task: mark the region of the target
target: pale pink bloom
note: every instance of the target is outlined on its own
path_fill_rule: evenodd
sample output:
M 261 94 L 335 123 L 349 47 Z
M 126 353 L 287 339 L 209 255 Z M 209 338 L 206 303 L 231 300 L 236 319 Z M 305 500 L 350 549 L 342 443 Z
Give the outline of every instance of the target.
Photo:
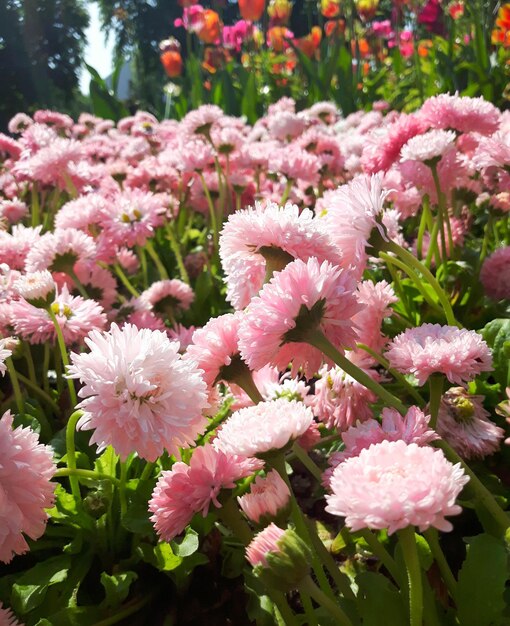
M 10 133 L 15 134 L 20 134 L 27 128 L 33 124 L 33 119 L 24 113 L 20 112 L 13 116 L 10 120 L 8 124 L 8 129 Z
M 501 113 L 493 104 L 482 98 L 461 97 L 457 95 L 442 94 L 430 98 L 424 103 L 419 113 L 420 118 L 430 126 L 435 128 L 450 129 L 467 133 L 475 130 L 482 135 L 490 135 L 498 130 L 500 122 Z
M 277 368 L 266 366 L 258 370 L 251 372 L 255 384 L 264 400 L 274 400 L 280 398 L 284 398 L 288 400 L 295 400 L 304 401 L 310 389 L 303 380 L 296 378 L 291 378 L 290 373 L 286 372 L 281 377 Z M 234 383 L 229 382 L 229 387 L 235 399 L 234 403 L 231 407 L 232 411 L 252 405 L 252 401 L 243 389 Z
M 238 336 L 240 321 L 240 313 L 234 314 L 225 314 L 216 318 L 211 318 L 203 328 L 197 329 L 193 335 L 192 343 L 188 348 L 186 353 L 189 358 L 194 361 L 199 369 L 203 371 L 203 377 L 208 386 L 211 387 L 221 380 L 226 380 L 230 378 L 228 371 L 229 366 L 241 367 L 238 342 Z
M 295 100 L 292 97 L 284 96 L 277 101 L 269 105 L 268 110 L 268 116 L 272 116 L 277 114 L 281 112 L 295 112 L 296 106 Z
M 305 129 L 307 125 L 306 119 L 301 115 L 287 111 L 282 111 L 268 117 L 267 122 L 269 132 L 271 137 L 281 142 L 290 141 L 302 133 Z
M 110 209 L 103 219 L 102 224 L 106 235 L 111 241 L 119 246 L 132 247 L 136 245 L 144 245 L 147 239 L 152 237 L 156 228 L 162 224 L 168 198 L 165 194 L 154 194 L 137 189 L 123 191 L 111 199 Z
M 188 310 L 194 298 L 194 293 L 191 287 L 179 279 L 168 279 L 154 282 L 151 286 L 140 295 L 140 300 L 148 305 L 147 306 L 157 314 L 161 314 L 164 318 L 170 312 L 173 316 L 177 312 Z
M 38 110 L 34 113 L 33 118 L 36 123 L 44 124 L 55 127 L 59 129 L 70 129 L 73 125 L 73 119 L 69 115 L 61 113 L 57 111 L 47 110 Z
M 236 454 L 248 457 L 261 455 L 272 450 L 280 450 L 303 434 L 309 427 L 313 421 L 313 415 L 311 409 L 300 402 L 283 399 L 277 399 L 241 409 L 233 413 L 223 424 L 214 441 L 214 447 L 228 454 Z
M 510 164 L 510 138 L 508 133 L 503 133 L 501 131 L 490 137 L 482 137 L 479 142 L 473 157 L 473 162 L 477 169 L 489 167 L 504 167 Z
M 510 299 L 510 246 L 506 246 L 498 249 L 484 260 L 480 273 L 480 280 L 488 297 L 496 301 Z
M 195 326 L 186 327 L 178 323 L 175 328 L 171 328 L 167 329 L 167 335 L 170 340 L 179 342 L 180 347 L 178 351 L 182 354 L 184 354 L 189 346 L 193 343 L 193 336 L 196 330 Z
M 12 224 L 17 222 L 28 215 L 28 208 L 25 202 L 17 199 L 13 199 L 9 200 L 0 200 L 0 219 L 4 219 Z
M 210 144 L 204 141 L 196 140 L 192 140 L 183 145 L 180 151 L 180 159 L 178 164 L 176 164 L 176 168 L 182 172 L 202 172 L 214 163 L 215 152 Z
M 432 374 L 441 373 L 445 375 L 451 383 L 462 384 L 471 380 L 483 371 L 492 371 L 492 358 L 490 349 L 480 335 L 474 331 L 459 328 L 455 326 L 443 326 L 439 324 L 424 324 L 416 328 L 407 329 L 392 340 L 386 353 L 386 357 L 389 361 L 391 367 L 404 374 L 413 374 L 417 379 L 419 384 L 423 385 Z
M 47 185 L 52 185 L 65 190 L 72 179 L 70 166 L 84 158 L 83 148 L 80 142 L 75 140 L 60 138 L 56 138 L 47 146 L 41 148 L 34 154 L 25 158 L 22 156 L 13 169 L 16 176 L 23 180 L 31 180 L 38 181 Z
M 358 342 L 364 344 L 376 352 L 381 352 L 388 339 L 381 333 L 381 327 L 384 319 L 389 317 L 394 313 L 390 305 L 398 301 L 395 295 L 393 287 L 384 280 L 374 283 L 369 279 L 358 284 L 358 301 L 364 306 L 359 312 L 354 315 L 353 320 L 359 329 L 358 332 Z M 360 350 L 356 353 L 367 362 L 373 362 L 366 352 Z
M 286 484 L 277 471 L 273 469 L 265 477 L 259 476 L 256 478 L 255 482 L 251 484 L 250 491 L 241 497 L 237 498 L 240 507 L 247 517 L 252 521 L 256 523 L 260 522 L 261 518 L 275 518 L 279 512 L 283 510 L 289 502 L 290 498 L 290 493 Z
M 381 215 L 387 192 L 383 190 L 381 177 L 376 175 L 372 176 L 360 175 L 347 184 L 325 194 L 321 204 L 323 210 L 320 218 L 324 223 L 324 227 L 330 234 L 331 238 L 338 248 L 342 255 L 342 267 L 351 267 L 357 276 L 361 277 L 366 264 L 367 257 L 366 248 L 372 232 L 374 228 L 382 229 L 376 220 Z
M 288 180 L 296 181 L 307 185 L 316 185 L 319 180 L 319 171 L 321 167 L 321 163 L 317 156 L 306 151 L 294 143 L 276 150 L 270 154 L 269 158 L 268 167 L 269 172 L 271 172 L 282 175 Z
M 118 250 L 117 255 L 117 260 L 120 264 L 124 270 L 130 274 L 136 273 L 139 269 L 140 263 L 138 258 L 133 251 L 127 248 L 123 247 Z
M 490 413 L 483 406 L 484 396 L 468 394 L 462 387 L 452 387 L 444 394 L 441 400 L 437 423 L 437 431 L 456 451 L 459 455 L 466 459 L 482 458 L 496 452 L 499 448 L 505 431 L 490 420 Z
M 0 163 L 5 157 L 10 157 L 14 160 L 18 160 L 22 153 L 22 145 L 17 141 L 7 136 L 0 132 Z
M 212 141 L 219 154 L 227 155 L 231 155 L 234 151 L 239 149 L 244 143 L 245 139 L 240 131 L 232 127 L 222 127 L 224 128 L 214 129 L 212 136 Z
M 209 136 L 213 125 L 221 120 L 223 116 L 223 112 L 218 106 L 207 104 L 191 111 L 185 116 L 181 122 L 181 131 L 188 135 L 199 134 Z
M 315 382 L 315 393 L 310 400 L 310 404 L 316 417 L 320 420 L 330 429 L 337 428 L 343 432 L 356 421 L 364 421 L 372 417 L 373 413 L 370 404 L 377 400 L 375 394 L 338 367 L 329 368 L 324 365 L 319 371 L 320 378 Z M 369 374 L 376 375 L 372 370 L 364 370 Z
M 19 295 L 27 301 L 30 302 L 39 300 L 43 301 L 51 294 L 55 294 L 56 286 L 53 277 L 49 271 L 45 270 L 23 275 L 14 283 L 14 288 Z
M 97 232 L 98 226 L 104 217 L 108 212 L 109 202 L 104 196 L 98 193 L 90 193 L 81 196 L 62 205 L 55 217 L 55 229 L 71 228 L 85 231 L 89 234 L 95 229 Z
M 99 302 L 105 310 L 109 310 L 117 298 L 117 282 L 111 273 L 106 269 L 98 265 L 91 261 L 80 261 L 76 263 L 74 270 L 78 279 L 84 287 L 90 297 Z
M 279 553 L 281 550 L 278 544 L 280 539 L 285 535 L 285 531 L 280 528 L 271 522 L 267 527 L 255 535 L 253 539 L 246 549 L 246 558 L 253 567 L 259 566 L 268 567 L 267 556 L 270 553 Z
M 81 231 L 73 228 L 56 229 L 52 232 L 46 233 L 38 239 L 28 252 L 25 263 L 26 272 L 34 272 L 48 269 L 53 272 L 68 272 L 79 261 L 86 261 L 95 256 L 96 247 L 93 239 Z
M 389 534 L 412 525 L 423 531 L 431 527 L 444 531 L 452 530 L 452 524 L 444 517 L 461 513 L 461 507 L 455 504 L 456 499 L 469 479 L 459 464 L 453 465 L 446 459 L 442 451 L 401 441 L 384 441 L 361 451 L 359 456 L 348 459 L 334 470 L 331 482 L 332 495 L 326 495 L 328 512 L 345 518 L 345 523 L 353 533 L 363 528 L 387 529 Z
M 85 411 L 78 423 L 78 429 L 94 430 L 90 442 L 99 444 L 99 451 L 111 444 L 123 459 L 133 452 L 150 461 L 154 461 L 166 450 L 171 454 L 177 454 L 180 447 L 189 447 L 198 434 L 202 433 L 206 423 L 201 412 L 207 407 L 206 386 L 199 372 L 192 363 L 183 360 L 178 353 L 179 344 L 168 339 L 165 333 L 146 329 L 140 330 L 128 324 L 121 329 L 113 323 L 109 332 L 92 331 L 85 341 L 91 353 L 71 354 L 70 376 L 84 383 L 78 394 L 83 399 L 78 406 Z
M 0 601 L 0 626 L 25 626 L 17 620 L 15 616 L 10 609 L 4 607 Z
M 322 352 L 307 343 L 303 331 L 320 330 L 333 345 L 341 351 L 355 346 L 356 332 L 352 318 L 361 308 L 355 297 L 355 280 L 349 273 L 324 261 L 321 265 L 313 256 L 306 263 L 300 260 L 293 261 L 283 270 L 275 274 L 269 283 L 265 284 L 258 297 L 253 298 L 242 320 L 239 332 L 239 344 L 241 355 L 251 369 L 259 369 L 268 363 L 284 371 L 292 361 L 293 374 L 302 366 L 306 377 L 310 377 L 319 369 L 324 359 Z
M 142 302 L 138 299 L 130 301 L 127 307 L 127 323 L 131 324 L 140 329 L 158 330 L 167 333 L 167 328 L 163 319 L 157 316 L 149 309 L 148 309 L 146 304 Z
M 430 161 L 438 160 L 447 152 L 455 147 L 456 134 L 452 131 L 438 130 L 431 130 L 422 134 L 410 138 L 406 144 L 401 148 L 401 161 L 414 160 L 426 163 Z
M 340 257 L 320 221 L 314 218 L 313 213 L 307 208 L 300 212 L 297 206 L 287 203 L 283 208 L 274 203 L 264 204 L 257 202 L 254 208 L 250 207 L 232 214 L 223 228 L 220 238 L 220 256 L 226 276 L 227 288 L 227 299 L 238 309 L 246 307 L 253 296 L 257 294 L 264 284 L 266 269 L 272 258 L 282 264 L 296 258 L 306 261 L 311 257 L 316 257 L 321 261 L 326 260 L 338 265 Z
M 15 554 L 24 554 L 29 548 L 23 534 L 27 535 L 35 541 L 44 533 L 47 519 L 46 509 L 52 506 L 55 484 L 50 481 L 56 469 L 53 459 L 53 452 L 50 447 L 39 443 L 38 435 L 28 427 L 12 429 L 13 417 L 10 412 L 5 412 L 0 421 L 0 561 L 8 563 Z
M 224 453 L 207 444 L 193 452 L 189 465 L 182 462 L 175 462 L 170 471 L 162 471 L 149 502 L 149 511 L 153 514 L 151 519 L 160 538 L 165 541 L 170 541 L 184 530 L 196 513 L 201 513 L 205 518 L 212 502 L 216 508 L 222 507 L 218 499 L 222 489 L 233 489 L 236 485 L 236 481 L 251 475 L 262 467 L 262 462 L 256 459 L 249 459 Z
M 336 104 L 332 102 L 317 102 L 308 109 L 303 112 L 306 117 L 313 119 L 318 119 L 327 124 L 334 124 L 336 120 L 340 117 L 340 112 Z
M 7 368 L 5 364 L 5 360 L 10 357 L 11 357 L 12 353 L 11 349 L 7 348 L 9 341 L 8 339 L 0 339 L 0 375 L 4 375 Z

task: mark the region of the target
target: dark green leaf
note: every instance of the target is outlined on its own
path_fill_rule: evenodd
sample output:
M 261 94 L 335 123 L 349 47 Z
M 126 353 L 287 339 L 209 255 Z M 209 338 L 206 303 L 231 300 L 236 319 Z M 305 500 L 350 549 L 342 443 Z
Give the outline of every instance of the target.
M 38 564 L 23 574 L 13 586 L 12 595 L 12 604 L 14 609 L 17 613 L 24 614 L 30 611 L 41 604 L 45 598 L 48 587 L 63 582 L 67 577 L 71 561 L 70 557 L 66 555 L 50 558 Z
M 101 605 L 102 607 L 109 608 L 115 608 L 122 604 L 129 594 L 130 586 L 139 577 L 134 571 L 127 571 L 111 575 L 109 575 L 105 572 L 101 572 L 101 583 L 104 587 L 106 596 Z
M 356 577 L 356 581 L 359 587 L 359 598 L 358 609 L 362 619 L 363 626 L 379 626 L 386 624 L 393 626 L 408 626 L 408 622 L 407 607 L 404 603 L 401 595 L 396 587 L 384 576 L 370 572 L 363 572 Z
M 199 542 L 198 533 L 191 528 L 187 528 L 184 539 L 179 543 L 172 541 L 171 543 L 174 554 L 180 557 L 187 557 L 191 555 L 197 551 L 199 546 Z
M 492 350 L 493 357 L 494 377 L 503 387 L 510 385 L 510 370 L 509 366 L 510 362 L 507 351 L 507 346 L 510 341 L 510 319 L 495 319 L 490 322 L 482 329 L 481 334 Z

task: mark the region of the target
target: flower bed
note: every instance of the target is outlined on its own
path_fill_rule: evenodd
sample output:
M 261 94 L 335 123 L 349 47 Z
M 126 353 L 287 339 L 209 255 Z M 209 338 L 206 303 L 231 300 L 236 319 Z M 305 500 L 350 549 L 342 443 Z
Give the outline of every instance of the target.
M 507 622 L 509 455 L 507 444 L 510 384 L 508 363 L 510 279 L 508 213 L 510 209 L 510 115 L 481 99 L 444 95 L 429 99 L 415 114 L 398 114 L 382 103 L 343 119 L 334 104 L 323 102 L 297 114 L 292 99 L 282 99 L 252 126 L 207 104 L 179 121 L 158 121 L 142 111 L 115 124 L 83 113 L 78 122 L 50 110 L 15 117 L 8 128 L 17 138 L 0 135 L 1 188 L 0 415 L 0 623 L 39 624 L 301 624 L 496 624 Z

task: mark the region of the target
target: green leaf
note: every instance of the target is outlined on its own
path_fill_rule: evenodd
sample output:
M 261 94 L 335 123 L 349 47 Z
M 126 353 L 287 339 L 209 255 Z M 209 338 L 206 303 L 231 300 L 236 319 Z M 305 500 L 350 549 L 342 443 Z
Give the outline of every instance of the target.
M 94 468 L 97 472 L 115 476 L 115 470 L 117 462 L 119 458 L 115 452 L 112 446 L 108 446 L 102 454 L 95 460 Z
M 89 626 L 98 622 L 104 615 L 102 611 L 96 607 L 91 606 L 85 607 L 69 607 L 61 610 L 51 615 L 51 620 L 44 619 L 37 622 L 36 626 Z
M 173 551 L 176 556 L 183 557 L 187 557 L 191 555 L 197 551 L 199 546 L 199 542 L 198 533 L 191 528 L 187 528 L 185 536 L 183 540 L 179 543 L 172 541 L 171 544 Z
M 486 534 L 481 534 L 468 540 L 467 556 L 463 564 L 459 575 L 456 599 L 459 623 L 463 626 L 495 626 L 503 623 L 503 612 L 505 608 L 504 594 L 506 583 L 510 576 L 510 571 L 508 567 L 508 551 L 503 541 Z
M 509 358 L 507 352 L 507 346 L 510 341 L 510 319 L 504 319 L 500 318 L 491 321 L 482 329 L 481 334 L 492 350 L 494 371 L 493 376 L 503 387 L 510 386 L 510 377 Z
M 256 103 L 257 99 L 256 80 L 255 73 L 250 73 L 244 88 L 241 104 L 241 114 L 246 116 L 249 123 L 254 124 L 257 119 Z
M 356 582 L 359 586 L 358 605 L 358 609 L 361 616 L 363 626 L 379 626 L 386 624 L 393 626 L 408 626 L 407 606 L 405 606 L 401 595 L 396 587 L 384 576 L 370 572 L 363 572 L 356 577 Z
M 182 557 L 175 555 L 170 544 L 165 542 L 163 542 L 154 547 L 154 554 L 156 562 L 156 566 L 162 571 L 171 571 L 178 567 L 183 561 Z
M 51 518 L 64 524 L 74 527 L 82 528 L 91 531 L 95 530 L 95 520 L 82 509 L 77 503 L 73 495 L 69 493 L 58 483 L 55 489 L 55 502 L 54 507 L 48 509 L 48 513 Z
M 122 604 L 129 594 L 130 586 L 139 577 L 134 571 L 128 571 L 110 575 L 105 572 L 101 572 L 101 583 L 104 587 L 106 596 L 100 606 L 107 608 L 115 608 Z
M 71 561 L 70 557 L 66 555 L 50 558 L 38 564 L 23 574 L 13 586 L 12 595 L 12 605 L 16 613 L 25 614 L 37 607 L 43 602 L 49 586 L 63 582 L 67 577 Z

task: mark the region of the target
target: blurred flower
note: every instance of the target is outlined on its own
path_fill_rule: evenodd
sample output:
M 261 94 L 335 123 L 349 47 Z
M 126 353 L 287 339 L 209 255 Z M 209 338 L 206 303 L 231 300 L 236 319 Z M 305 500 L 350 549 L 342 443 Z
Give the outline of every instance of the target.
M 278 26 L 274 26 L 268 30 L 267 35 L 267 43 L 268 47 L 272 48 L 276 52 L 281 52 L 289 45 L 286 39 L 291 39 L 295 36 L 290 30 L 285 27 Z
M 231 56 L 226 48 L 219 46 L 207 46 L 204 51 L 204 55 L 202 67 L 210 73 L 213 74 L 231 60 Z
M 510 3 L 506 3 L 499 8 L 498 15 L 495 23 L 496 27 L 492 32 L 491 40 L 493 44 L 501 44 L 506 48 L 510 48 Z
M 367 21 L 371 20 L 375 15 L 377 11 L 379 4 L 379 0 L 355 0 L 354 4 L 358 13 L 362 20 Z
M 441 5 L 441 0 L 427 0 L 425 5 L 418 14 L 418 23 L 424 25 L 429 32 L 439 35 L 444 35 L 445 33 L 444 18 L 443 9 Z
M 389 38 L 393 33 L 393 32 L 390 20 L 384 20 L 382 21 L 376 21 L 372 23 L 372 30 L 374 34 L 379 37 L 385 38 Z
M 310 58 L 314 56 L 320 45 L 322 37 L 322 31 L 320 27 L 314 26 L 309 34 L 305 36 L 295 40 L 295 44 L 306 56 Z
M 239 9 L 241 16 L 244 20 L 254 22 L 259 21 L 264 11 L 265 5 L 265 0 L 238 0 Z
M 344 34 L 346 26 L 343 18 L 338 20 L 327 20 L 324 26 L 325 35 L 328 37 L 336 36 L 340 36 Z
M 225 48 L 233 49 L 237 52 L 239 52 L 244 41 L 250 38 L 253 32 L 253 25 L 249 22 L 244 20 L 240 20 L 231 26 L 224 26 L 222 30 L 222 41 Z
M 338 16 L 340 12 L 340 0 L 321 0 L 320 5 L 321 14 L 327 18 L 333 18 Z
M 161 54 L 160 59 L 166 73 L 170 78 L 174 78 L 178 76 L 182 73 L 183 61 L 180 52 L 176 51 L 168 50 Z
M 181 48 L 180 42 L 174 37 L 168 37 L 170 38 L 160 41 L 158 46 L 161 52 L 170 51 L 175 51 L 180 52 Z
M 271 23 L 281 25 L 287 24 L 291 14 L 292 10 L 292 4 L 291 0 L 270 0 L 269 5 L 267 9 L 268 14 L 271 19 Z
M 451 3 L 448 7 L 448 11 L 451 18 L 455 20 L 460 18 L 464 15 L 465 9 L 463 0 L 459 1 L 455 1 Z
M 205 43 L 212 44 L 219 41 L 222 24 L 218 13 L 210 9 L 205 9 L 201 15 L 201 21 L 196 31 L 198 38 Z

